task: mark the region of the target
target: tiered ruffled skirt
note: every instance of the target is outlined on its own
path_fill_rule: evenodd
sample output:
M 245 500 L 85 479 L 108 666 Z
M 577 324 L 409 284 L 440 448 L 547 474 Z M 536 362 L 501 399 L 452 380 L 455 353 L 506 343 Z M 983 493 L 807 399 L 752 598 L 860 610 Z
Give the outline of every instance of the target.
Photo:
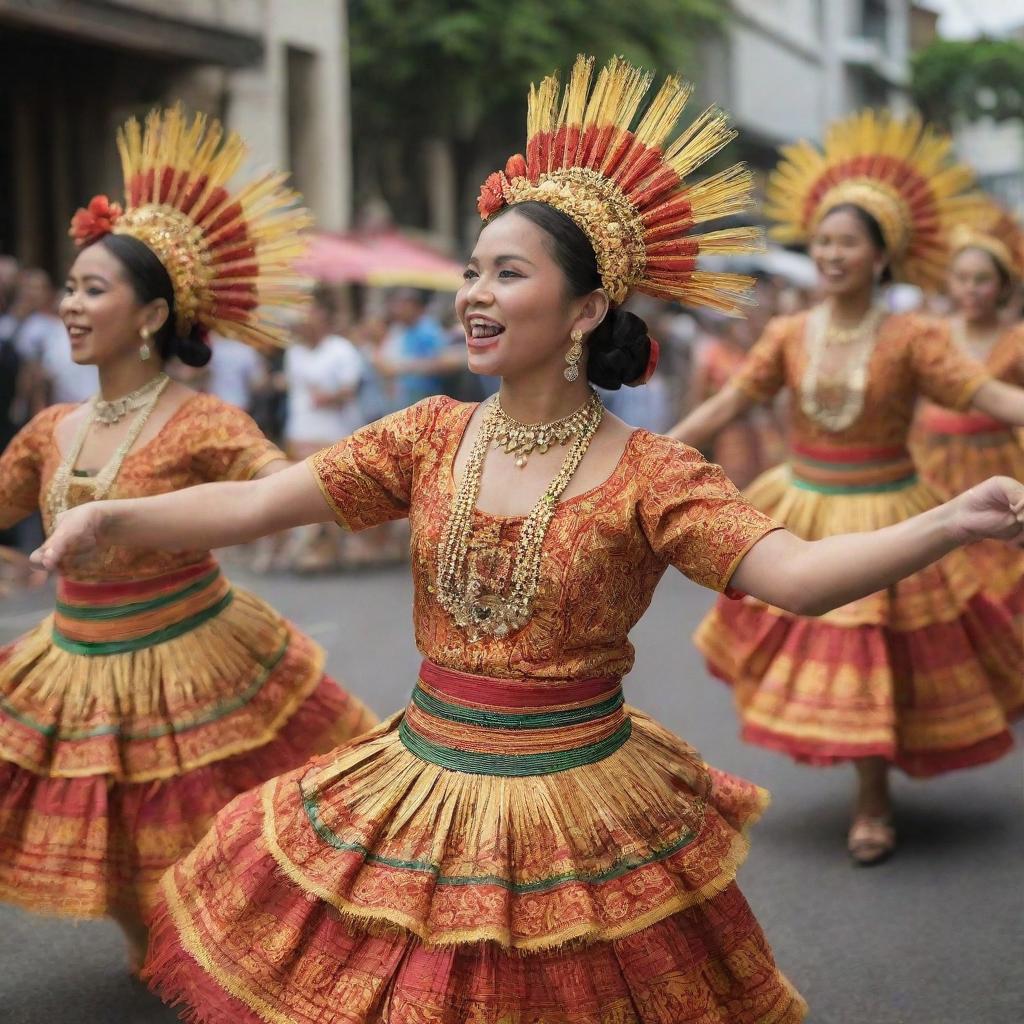
M 155 579 L 111 584 L 59 581 L 57 611 L 34 630 L 0 650 L 0 899 L 38 912 L 80 917 L 147 913 L 161 875 L 199 841 L 218 811 L 238 794 L 373 726 L 371 713 L 324 676 L 321 650 L 257 598 L 231 587 L 210 560 Z
M 186 1005 L 189 1019 L 207 1024 L 278 1022 L 292 1024 L 684 1024 L 788 1024 L 802 1019 L 805 1007 L 783 976 L 733 878 L 748 848 L 743 832 L 761 812 L 767 796 L 750 784 L 707 768 L 692 749 L 642 714 L 624 707 L 617 680 L 546 682 L 486 679 L 443 670 L 426 663 L 409 708 L 360 739 L 232 802 L 194 852 L 165 876 L 144 976 L 166 998 Z
M 992 761 L 1013 745 L 1008 722 L 1024 708 L 1024 637 L 1013 610 L 1024 587 L 1019 571 L 1005 592 L 994 591 L 970 550 L 959 550 L 894 586 L 816 618 L 795 616 L 747 597 L 739 601 L 719 600 L 694 637 L 712 672 L 732 685 L 746 740 L 787 754 L 805 763 L 826 765 L 854 758 L 880 756 L 918 777 Z M 863 449 L 804 450 L 796 447 L 792 464 L 765 473 L 747 490 L 751 502 L 800 537 L 813 540 L 842 533 L 871 530 L 899 523 L 938 504 L 933 490 L 916 480 L 907 452 Z

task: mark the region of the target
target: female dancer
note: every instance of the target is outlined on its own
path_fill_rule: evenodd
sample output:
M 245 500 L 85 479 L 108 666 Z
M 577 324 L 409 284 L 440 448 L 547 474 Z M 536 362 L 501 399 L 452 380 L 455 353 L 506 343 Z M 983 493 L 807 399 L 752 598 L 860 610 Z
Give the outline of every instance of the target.
M 405 515 L 411 519 L 417 641 L 425 657 L 409 707 L 366 736 L 232 802 L 194 853 L 166 875 L 146 973 L 158 990 L 203 1022 L 415 1022 L 474 1021 L 653 1024 L 799 1021 L 805 1006 L 780 973 L 735 881 L 749 826 L 767 799 L 754 785 L 709 768 L 692 748 L 622 700 L 621 678 L 634 662 L 628 636 L 669 564 L 718 591 L 732 585 L 801 612 L 831 606 L 876 589 L 978 535 L 1021 536 L 1024 487 L 1007 478 L 889 530 L 806 544 L 749 506 L 721 473 L 689 448 L 613 419 L 586 382 L 609 388 L 646 379 L 657 351 L 641 320 L 617 308 L 630 288 L 730 308 L 738 280 L 693 270 L 700 251 L 749 245 L 750 231 L 688 235 L 693 223 L 744 207 L 750 180 L 736 167 L 692 187 L 680 179 L 730 137 L 719 114 L 711 114 L 677 144 L 664 146 L 686 94 L 670 79 L 633 131 L 627 130 L 650 79 L 617 60 L 603 70 L 590 93 L 590 62 L 579 60 L 562 101 L 553 78 L 531 94 L 527 151 L 487 180 L 480 198 L 483 227 L 457 300 L 474 372 L 502 377 L 499 396 L 478 406 L 436 397 L 386 418 L 267 482 L 208 485 L 188 493 L 72 509 L 37 557 L 48 567 L 74 551 L 123 542 L 186 545 L 335 517 L 353 530 Z
M 992 207 L 978 224 L 959 224 L 952 235 L 947 289 L 957 311 L 950 320 L 951 334 L 960 348 L 985 365 L 992 377 L 1024 387 L 1024 324 L 1006 325 L 1000 313 L 1024 275 L 1024 232 L 1011 215 Z M 1024 434 L 983 413 L 950 411 L 928 402 L 919 407 L 910 447 L 923 479 L 944 497 L 962 492 L 990 476 L 1001 474 L 1024 480 Z M 1016 614 L 1024 616 L 1024 554 L 1013 558 L 1002 544 L 980 543 L 969 551 L 992 592 L 1004 598 Z
M 672 435 L 700 445 L 743 410 L 787 387 L 793 392 L 790 463 L 762 475 L 747 492 L 753 504 L 808 541 L 898 524 L 939 504 L 930 488 L 918 481 L 906 442 L 918 394 L 959 410 L 974 409 L 1009 423 L 1024 423 L 1024 391 L 993 380 L 954 345 L 943 325 L 912 315 L 886 315 L 874 292 L 887 267 L 898 278 L 926 284 L 943 271 L 947 227 L 969 203 L 967 170 L 948 164 L 949 142 L 922 130 L 920 123 L 864 113 L 832 126 L 823 155 L 805 143 L 790 149 L 770 181 L 770 210 L 787 240 L 807 238 L 827 297 L 811 312 L 774 319 L 729 387 L 685 418 Z M 867 865 L 885 858 L 894 847 L 887 769 L 893 763 L 913 775 L 924 776 L 994 760 L 1012 746 L 1007 720 L 1024 705 L 1024 647 L 1007 606 L 991 593 L 966 553 L 957 552 L 912 577 L 810 620 L 757 601 L 719 602 L 695 636 L 713 672 L 733 685 L 746 739 L 818 766 L 853 760 L 859 786 L 848 846 L 854 859 Z
M 63 567 L 54 615 L 0 651 L 0 898 L 35 911 L 80 917 L 115 916 L 141 957 L 145 933 L 142 922 L 161 874 L 198 841 L 219 809 L 237 794 L 370 727 L 368 711 L 325 677 L 322 650 L 259 599 L 228 584 L 205 546 L 179 545 L 173 551 L 117 546 L 99 559 Z M 300 285 L 288 269 L 305 212 L 287 208 L 298 198 L 269 177 L 231 194 L 224 187 L 244 151 L 234 134 L 220 147 L 220 125 L 190 122 L 177 109 L 149 117 L 144 138 L 132 121 L 121 138 L 128 197 L 126 213 L 98 198 L 76 216 L 72 232 L 83 246 L 70 271 L 61 308 L 76 362 L 98 366 L 101 391 L 88 404 L 51 406 L 23 428 L 0 460 L 0 526 L 16 522 L 38 506 L 49 529 L 64 509 L 113 495 L 132 497 L 162 493 L 205 481 L 259 479 L 287 466 L 282 455 L 236 407 L 170 382 L 161 367 L 171 355 L 198 366 L 210 356 L 200 331 L 208 327 L 264 345 L 278 341 L 277 329 L 257 312 L 260 302 L 300 301 Z

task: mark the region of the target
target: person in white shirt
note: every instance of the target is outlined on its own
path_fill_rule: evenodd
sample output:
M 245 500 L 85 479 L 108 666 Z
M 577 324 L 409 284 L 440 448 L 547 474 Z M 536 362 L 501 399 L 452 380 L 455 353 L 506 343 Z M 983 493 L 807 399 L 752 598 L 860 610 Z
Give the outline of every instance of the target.
M 29 268 L 19 274 L 16 301 L 8 317 L 18 353 L 27 371 L 28 388 L 30 393 L 28 414 L 33 415 L 47 405 L 69 403 L 76 404 L 91 398 L 99 386 L 96 367 L 76 364 L 71 356 L 70 342 L 64 324 L 54 313 L 55 300 L 53 286 L 48 274 L 43 269 Z
M 294 457 L 303 458 L 352 433 L 362 425 L 357 393 L 363 373 L 363 362 L 356 347 L 348 339 L 330 332 L 330 316 L 320 299 L 297 334 L 300 342 L 288 349 L 285 356 L 284 375 L 287 383 L 288 405 L 285 429 L 286 445 L 295 451 Z
M 365 364 L 353 342 L 331 331 L 338 313 L 331 293 L 316 291 L 308 317 L 295 328 L 296 343 L 286 350 L 283 375 L 287 391 L 287 411 L 284 434 L 285 448 L 290 458 L 299 461 L 349 435 L 363 425 L 358 393 Z M 336 567 L 343 561 L 343 536 L 338 526 L 316 525 L 295 530 L 282 551 L 268 557 L 274 565 L 284 564 L 301 571 L 319 571 Z

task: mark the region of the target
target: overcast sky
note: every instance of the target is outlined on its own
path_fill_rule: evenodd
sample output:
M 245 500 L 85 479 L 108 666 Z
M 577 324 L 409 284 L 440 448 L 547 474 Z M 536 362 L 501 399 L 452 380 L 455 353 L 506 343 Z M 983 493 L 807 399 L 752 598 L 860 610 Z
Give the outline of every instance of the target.
M 924 0 L 924 5 L 942 13 L 940 32 L 947 37 L 974 37 L 985 31 L 995 35 L 1003 30 L 1024 24 L 1024 0 Z

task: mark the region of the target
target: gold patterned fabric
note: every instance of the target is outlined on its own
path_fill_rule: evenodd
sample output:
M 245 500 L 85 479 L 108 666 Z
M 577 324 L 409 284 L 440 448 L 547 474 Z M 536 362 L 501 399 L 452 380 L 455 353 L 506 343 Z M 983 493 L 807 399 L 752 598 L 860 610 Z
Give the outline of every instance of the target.
M 369 712 L 324 675 L 322 649 L 261 600 L 229 584 L 208 552 L 159 552 L 116 547 L 97 558 L 68 567 L 59 582 L 56 611 L 35 628 L 0 649 L 0 898 L 42 912 L 87 917 L 101 916 L 115 909 L 146 910 L 161 873 L 200 838 L 217 810 L 233 796 L 368 728 L 375 721 Z M 211 396 L 194 395 L 182 404 L 153 440 L 127 455 L 111 496 L 143 497 L 213 480 L 248 479 L 282 454 L 244 413 Z M 0 456 L 0 522 L 15 523 L 38 504 L 49 530 L 47 491 L 61 458 L 54 430 L 73 407 L 57 406 L 40 413 Z M 70 504 L 90 500 L 90 491 L 71 483 Z
M 397 714 L 364 737 L 242 797 L 222 813 L 204 842 L 165 878 L 145 975 L 166 998 L 180 1001 L 203 1024 L 265 1021 L 520 1024 L 554 1020 L 566 1024 L 791 1023 L 802 1019 L 806 1007 L 779 970 L 733 879 L 747 848 L 745 832 L 765 806 L 766 795 L 749 783 L 708 767 L 692 748 L 622 700 L 617 680 L 634 662 L 628 638 L 668 565 L 723 591 L 741 557 L 776 524 L 750 507 L 719 471 L 683 445 L 641 430 L 633 433 L 617 466 L 604 483 L 559 503 L 545 542 L 540 591 L 532 618 L 516 632 L 469 641 L 435 600 L 436 552 L 454 490 L 452 464 L 475 407 L 436 397 L 380 421 L 313 457 L 310 464 L 341 523 L 355 530 L 406 515 L 411 519 L 416 640 L 425 658 L 409 711 Z M 477 513 L 471 554 L 476 570 L 499 585 L 508 574 L 521 519 Z
M 752 508 L 717 467 L 686 446 L 640 429 L 633 433 L 617 466 L 603 484 L 560 503 L 546 539 L 540 590 L 531 622 L 513 635 L 470 642 L 437 602 L 432 590 L 436 582 L 435 553 L 455 489 L 452 470 L 456 449 L 476 406 L 439 399 L 426 401 L 371 425 L 313 457 L 310 463 L 341 524 L 359 530 L 389 518 L 411 518 L 416 642 L 423 655 L 441 666 L 496 677 L 570 678 L 626 675 L 633 665 L 633 648 L 626 637 L 647 607 L 656 584 L 668 566 L 674 566 L 702 586 L 724 592 L 737 565 L 750 546 L 778 525 Z M 489 515 L 476 509 L 469 559 L 490 586 L 505 587 L 521 519 Z
M 719 602 L 697 631 L 696 640 L 712 671 L 733 686 L 745 738 L 812 764 L 828 764 L 855 757 L 882 756 L 915 775 L 927 775 L 992 760 L 1011 748 L 1008 721 L 1024 707 L 1024 640 L 1014 619 L 1014 602 L 995 592 L 968 550 L 959 550 L 890 587 L 814 618 L 800 618 L 747 597 L 739 602 Z M 790 403 L 791 443 L 800 460 L 762 474 L 747 491 L 752 503 L 807 540 L 891 526 L 935 506 L 940 498 L 914 475 L 891 480 L 878 453 L 905 452 L 918 395 L 962 411 L 989 374 L 957 348 L 944 323 L 913 315 L 889 316 L 882 324 L 870 362 L 863 413 L 846 429 L 833 433 L 805 415 L 799 402 Z M 807 313 L 773 320 L 732 383 L 754 398 L 766 400 L 785 387 L 796 393 L 805 378 Z M 807 452 L 817 472 L 814 483 L 807 483 Z M 825 485 L 847 476 L 859 481 L 857 486 Z

